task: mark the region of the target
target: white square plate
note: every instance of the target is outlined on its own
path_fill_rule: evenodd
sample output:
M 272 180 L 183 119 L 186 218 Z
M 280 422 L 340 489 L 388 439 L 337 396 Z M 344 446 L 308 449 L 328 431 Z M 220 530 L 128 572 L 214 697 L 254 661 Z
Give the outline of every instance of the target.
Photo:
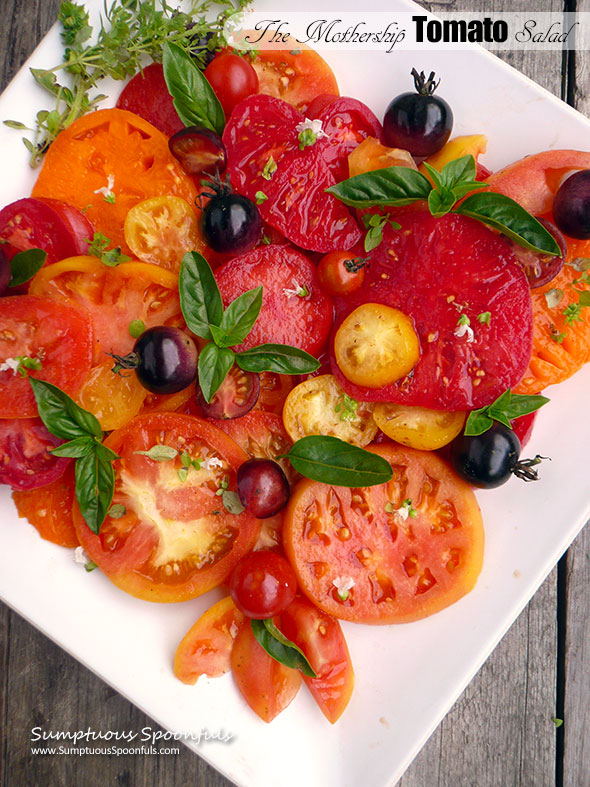
M 526 485 L 514 479 L 501 489 L 478 494 L 486 528 L 486 552 L 483 572 L 474 591 L 454 606 L 429 619 L 412 624 L 384 627 L 344 625 L 358 682 L 349 708 L 335 727 L 328 724 L 305 691 L 271 725 L 264 724 L 244 704 L 228 675 L 216 680 L 201 679 L 196 687 L 187 687 L 174 678 L 171 665 L 175 647 L 188 628 L 211 601 L 211 596 L 177 605 L 154 605 L 133 599 L 113 587 L 99 571 L 88 574 L 74 564 L 71 553 L 40 540 L 35 530 L 17 517 L 7 487 L 0 488 L 0 595 L 9 605 L 165 727 L 184 734 L 225 731 L 233 736 L 231 744 L 211 742 L 193 745 L 200 755 L 240 785 L 267 787 L 298 785 L 334 787 L 363 784 L 370 771 L 373 786 L 394 784 L 587 519 L 590 508 L 585 484 L 574 484 L 575 467 L 586 467 L 585 447 L 590 441 L 590 421 L 578 418 L 573 431 L 570 412 L 583 412 L 590 383 L 590 366 L 550 393 L 552 401 L 540 414 L 529 450 L 553 457 L 542 468 L 539 483 Z M 344 52 L 325 55 L 337 74 L 342 94 L 361 98 L 381 117 L 390 98 L 410 88 L 409 72 L 414 65 L 436 71 L 443 81 L 440 92 L 454 109 L 456 134 L 484 132 L 489 137 L 489 152 L 482 161 L 492 170 L 526 155 L 549 148 L 588 148 L 590 121 L 484 51 L 431 52 L 427 53 Z M 1 206 L 30 193 L 33 177 L 18 133 L 0 125 L 3 176 L 0 191 Z M 35 112 L 48 102 L 24 68 L 0 99 L 0 117 L 32 122 Z M 53 29 L 26 65 L 42 68 L 59 61 L 62 52 L 57 29 Z M 403 0 L 388 0 L 385 7 L 392 13 L 415 9 Z M 334 10 L 356 10 L 352 0 L 331 3 Z M 276 9 L 288 3 L 266 0 L 265 7 Z M 371 10 L 379 10 L 379 0 L 371 0 Z M 87 3 L 98 11 L 102 0 Z

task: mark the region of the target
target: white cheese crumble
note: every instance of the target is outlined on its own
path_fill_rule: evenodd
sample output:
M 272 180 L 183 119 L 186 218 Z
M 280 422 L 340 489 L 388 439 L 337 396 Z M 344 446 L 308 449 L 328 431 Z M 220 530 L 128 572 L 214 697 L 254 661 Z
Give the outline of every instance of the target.
M 466 340 L 469 344 L 474 341 L 474 332 L 472 328 L 467 323 L 463 323 L 458 325 L 454 332 L 454 335 L 459 338 L 466 336 Z
M 12 370 L 15 376 L 17 374 L 20 366 L 20 360 L 11 357 L 6 359 L 3 363 L 0 363 L 0 371 L 7 371 Z
M 205 470 L 210 471 L 211 469 L 216 467 L 219 468 L 223 467 L 223 461 L 217 457 L 211 456 L 213 457 L 207 457 L 202 460 L 202 466 Z
M 75 563 L 81 565 L 85 567 L 92 562 L 88 556 L 81 545 L 74 550 L 73 558 Z

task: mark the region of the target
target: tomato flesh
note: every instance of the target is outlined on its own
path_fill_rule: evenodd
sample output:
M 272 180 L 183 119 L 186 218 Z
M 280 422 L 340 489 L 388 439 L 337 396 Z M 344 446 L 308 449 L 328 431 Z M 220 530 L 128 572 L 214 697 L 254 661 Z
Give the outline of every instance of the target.
M 53 456 L 49 451 L 64 442 L 51 434 L 39 417 L 29 419 L 0 419 L 0 484 L 8 484 L 15 490 L 30 490 L 45 486 L 61 477 L 64 473 L 70 461 L 69 459 Z
M 14 491 L 12 496 L 20 517 L 26 518 L 37 530 L 42 538 L 63 547 L 72 548 L 78 546 L 79 542 L 73 522 L 72 512 L 75 502 L 75 491 L 74 464 L 70 463 L 63 475 L 57 479 L 39 489 L 24 491 Z
M 170 137 L 182 129 L 184 125 L 174 107 L 173 99 L 167 87 L 163 72 L 163 66 L 159 63 L 152 63 L 144 68 L 131 79 L 122 91 L 117 101 L 117 107 L 136 114 L 150 123 L 166 135 Z

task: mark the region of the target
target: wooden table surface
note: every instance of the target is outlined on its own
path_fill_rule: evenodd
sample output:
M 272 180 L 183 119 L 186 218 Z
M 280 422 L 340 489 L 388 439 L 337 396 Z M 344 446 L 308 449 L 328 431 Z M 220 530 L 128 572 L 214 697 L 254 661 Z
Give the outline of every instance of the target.
M 398 784 L 404 787 L 508 787 L 515 784 L 530 787 L 590 785 L 590 558 L 590 529 L 585 529 L 555 568 Z M 135 757 L 35 757 L 30 754 L 29 732 L 34 725 L 63 729 L 138 730 L 154 722 L 5 606 L 0 604 L 0 787 L 71 785 L 138 785 L 220 787 L 231 784 L 183 746 L 179 755 Z M 3 24 L 0 28 L 0 88 L 4 87 L 55 20 L 60 0 L 2 0 Z M 579 52 L 563 55 L 557 50 L 546 53 L 507 52 L 502 58 L 560 97 L 590 116 L 590 52 Z M 431 8 L 486 11 L 530 10 L 531 2 L 444 0 Z M 561 10 L 563 4 L 552 0 L 536 1 L 536 10 Z M 590 11 L 590 0 L 577 0 L 577 11 Z M 551 717 L 565 720 L 557 730 Z

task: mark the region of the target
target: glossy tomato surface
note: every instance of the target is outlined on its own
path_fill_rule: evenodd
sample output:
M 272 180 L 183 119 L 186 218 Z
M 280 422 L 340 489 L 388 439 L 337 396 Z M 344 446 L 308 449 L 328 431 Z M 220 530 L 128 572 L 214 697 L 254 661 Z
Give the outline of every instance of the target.
M 27 490 L 36 489 L 57 480 L 63 475 L 71 460 L 54 456 L 49 451 L 63 442 L 48 431 L 39 417 L 29 419 L 0 419 L 0 483 L 9 485 L 15 490 Z
M 438 456 L 390 444 L 370 449 L 389 460 L 393 470 L 393 479 L 386 484 L 360 489 L 337 487 L 305 480 L 296 487 L 287 509 L 283 534 L 286 553 L 295 569 L 302 592 L 321 609 L 336 617 L 362 623 L 403 623 L 424 618 L 455 602 L 473 588 L 482 566 L 484 534 L 481 516 L 473 491 Z M 353 582 L 346 594 L 339 591 L 343 580 Z
M 60 303 L 45 298 L 28 295 L 2 297 L 0 312 L 0 365 L 11 359 L 23 356 L 38 360 L 42 368 L 27 370 L 25 376 L 10 369 L 0 372 L 0 418 L 29 418 L 37 415 L 37 408 L 28 375 L 54 384 L 70 395 L 75 395 L 89 372 L 94 346 L 94 331 L 91 319 L 87 312 L 73 304 Z
M 146 66 L 129 81 L 122 91 L 117 101 L 117 107 L 139 115 L 169 137 L 185 127 L 174 107 L 173 100 L 167 87 L 163 72 L 163 66 L 159 63 L 153 63 Z
M 350 141 L 342 128 L 332 137 L 318 137 L 315 143 L 300 150 L 299 132 L 296 127 L 305 120 L 298 111 L 282 100 L 264 95 L 256 95 L 246 99 L 237 106 L 225 128 L 223 140 L 228 152 L 228 172 L 235 190 L 254 200 L 258 191 L 268 197 L 259 206 L 261 217 L 302 248 L 324 252 L 351 248 L 361 237 L 357 223 L 348 209 L 324 190 L 336 182 L 335 172 L 341 170 L 341 159 L 356 142 L 356 129 L 349 129 Z
M 223 109 L 226 119 L 229 118 L 235 106 L 241 101 L 247 97 L 258 92 L 259 86 L 259 79 L 256 71 L 249 62 L 249 58 L 227 52 L 221 52 L 215 56 L 204 72 L 205 77 L 213 89 Z
M 297 579 L 288 561 L 281 555 L 269 550 L 259 550 L 245 555 L 238 563 L 232 572 L 229 581 L 230 594 L 237 608 L 248 618 L 263 619 L 274 617 L 288 607 L 294 599 L 297 591 Z
M 478 408 L 492 402 L 504 391 L 520 382 L 529 361 L 532 345 L 531 297 L 526 277 L 516 263 L 508 242 L 475 220 L 454 214 L 436 218 L 420 207 L 396 210 L 394 216 L 402 226 L 400 232 L 385 228 L 383 241 L 371 254 L 371 262 L 362 289 L 335 301 L 337 316 L 335 328 L 357 307 L 365 301 L 381 303 L 400 310 L 411 318 L 419 338 L 421 356 L 411 373 L 395 383 L 379 388 L 365 388 L 348 382 L 333 359 L 333 372 L 346 392 L 358 400 L 385 401 L 456 411 Z M 469 319 L 474 341 L 466 331 L 461 331 L 459 319 Z M 488 324 L 478 322 L 478 315 L 488 311 L 492 314 Z
M 225 306 L 241 294 L 259 285 L 263 285 L 263 304 L 256 322 L 240 348 L 245 350 L 264 343 L 286 344 L 298 347 L 313 355 L 321 351 L 327 341 L 332 319 L 332 302 L 322 291 L 318 282 L 316 268 L 303 253 L 289 246 L 260 246 L 230 261 L 214 272 Z M 295 290 L 305 288 L 309 294 L 302 297 L 295 294 Z
M 221 431 L 201 419 L 174 413 L 158 413 L 135 418 L 125 427 L 111 434 L 104 443 L 122 457 L 115 461 L 116 482 L 113 502 L 124 506 L 126 514 L 117 518 L 107 516 L 98 536 L 91 532 L 77 508 L 73 514 L 79 539 L 88 555 L 114 584 L 132 595 L 148 600 L 163 602 L 181 601 L 196 597 L 225 581 L 235 564 L 254 545 L 260 526 L 258 521 L 246 511 L 238 515 L 228 513 L 218 492 L 226 482 L 229 490 L 236 490 L 236 470 L 246 457 L 239 447 Z M 136 452 L 147 451 L 160 444 L 176 449 L 179 453 L 174 460 L 158 461 Z M 180 453 L 201 461 L 200 469 L 190 468 L 184 480 L 177 472 L 183 467 Z
M 79 542 L 73 522 L 72 512 L 75 504 L 75 489 L 74 464 L 70 463 L 63 475 L 59 478 L 39 489 L 24 491 L 14 491 L 12 496 L 20 517 L 26 518 L 37 530 L 42 538 L 63 547 L 72 548 L 78 546 Z

